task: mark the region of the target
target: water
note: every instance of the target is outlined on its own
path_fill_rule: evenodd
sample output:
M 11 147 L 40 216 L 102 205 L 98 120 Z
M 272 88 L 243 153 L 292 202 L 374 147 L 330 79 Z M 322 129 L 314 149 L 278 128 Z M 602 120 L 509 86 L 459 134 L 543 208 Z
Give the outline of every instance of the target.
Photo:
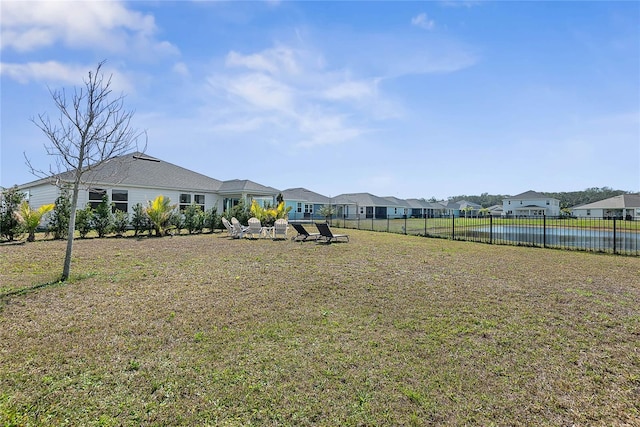
M 614 234 L 612 230 L 562 227 L 547 227 L 545 232 L 544 227 L 536 226 L 502 225 L 497 225 L 492 227 L 488 226 L 473 228 L 473 234 L 480 238 L 489 239 L 492 230 L 493 243 L 499 243 L 500 240 L 540 246 L 545 245 L 551 247 L 567 247 L 601 251 L 612 251 L 614 247 Z M 615 247 L 617 252 L 639 253 L 640 249 L 640 233 L 624 231 L 617 231 L 615 237 Z

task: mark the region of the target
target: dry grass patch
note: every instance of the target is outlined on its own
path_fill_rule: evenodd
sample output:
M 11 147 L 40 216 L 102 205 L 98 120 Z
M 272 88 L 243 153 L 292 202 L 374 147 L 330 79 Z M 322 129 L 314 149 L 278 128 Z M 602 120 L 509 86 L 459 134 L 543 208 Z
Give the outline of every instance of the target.
M 349 230 L 352 242 L 328 245 L 265 240 L 231 240 L 219 235 L 180 236 L 165 238 L 77 240 L 70 282 L 5 298 L 0 313 L 0 425 L 369 425 L 640 425 L 640 259 L 529 248 L 496 246 Z M 48 241 L 0 248 L 0 277 L 3 293 L 54 280 L 62 265 L 64 242 Z

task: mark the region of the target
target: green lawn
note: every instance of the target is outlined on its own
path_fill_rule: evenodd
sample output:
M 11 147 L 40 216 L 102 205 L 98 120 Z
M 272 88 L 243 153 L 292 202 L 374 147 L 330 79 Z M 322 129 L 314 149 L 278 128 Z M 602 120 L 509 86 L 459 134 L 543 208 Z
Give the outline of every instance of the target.
M 223 234 L 153 238 L 116 238 L 76 240 L 71 281 L 28 291 L 30 287 L 52 281 L 61 273 L 65 242 L 47 241 L 0 247 L 0 294 L 22 290 L 20 294 L 2 297 L 0 305 L 0 426 L 77 425 L 363 426 L 388 425 L 609 426 L 640 425 L 640 262 L 637 258 L 508 246 L 498 246 L 337 228 L 351 236 L 351 242 L 327 245 L 266 240 L 229 240 Z

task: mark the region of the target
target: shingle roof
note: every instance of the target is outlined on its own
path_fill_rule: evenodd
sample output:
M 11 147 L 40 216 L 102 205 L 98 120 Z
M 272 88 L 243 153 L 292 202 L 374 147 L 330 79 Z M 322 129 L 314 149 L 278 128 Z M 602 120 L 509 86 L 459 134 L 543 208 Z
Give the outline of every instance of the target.
M 329 204 L 331 200 L 330 198 L 315 192 L 309 190 L 305 188 L 292 188 L 281 191 L 285 200 L 316 203 L 319 204 Z
M 573 207 L 572 209 L 612 209 L 635 208 L 640 208 L 640 193 L 635 194 L 625 194 L 616 196 L 599 201 L 583 205 Z
M 523 193 L 510 197 L 506 197 L 505 200 L 512 200 L 517 199 L 515 200 L 526 199 L 548 199 L 552 197 L 546 195 L 542 193 L 536 192 L 532 190 L 530 190 Z
M 204 175 L 139 152 L 135 152 L 110 159 L 94 169 L 87 170 L 82 177 L 84 182 L 94 184 L 106 184 L 114 186 L 120 185 L 127 186 L 200 191 L 214 192 L 218 190 L 222 182 Z M 72 181 L 74 171 L 68 171 L 53 177 L 65 181 Z M 39 180 L 25 185 L 35 184 L 44 180 Z
M 229 180 L 222 182 L 218 190 L 219 193 L 235 193 L 248 192 L 253 194 L 276 195 L 280 191 L 274 188 L 262 185 L 249 180 L 243 180 L 235 179 L 233 180 Z
M 391 206 L 397 206 L 397 204 L 392 202 L 389 200 L 373 195 L 369 193 L 345 193 L 332 198 L 332 203 L 343 204 L 357 204 L 361 206 L 382 206 L 386 207 Z

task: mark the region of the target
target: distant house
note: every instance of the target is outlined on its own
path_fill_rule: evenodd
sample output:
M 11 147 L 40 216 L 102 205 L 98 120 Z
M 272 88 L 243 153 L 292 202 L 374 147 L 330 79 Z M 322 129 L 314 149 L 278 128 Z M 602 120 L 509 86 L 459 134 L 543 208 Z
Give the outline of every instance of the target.
M 110 159 L 96 168 L 85 172 L 83 179 L 86 183 L 79 189 L 78 206 L 82 208 L 88 203 L 95 207 L 101 202 L 103 195 L 107 195 L 110 201 L 114 203 L 114 208 L 131 214 L 135 205 L 139 203 L 145 206 L 159 195 L 167 197 L 182 210 L 194 202 L 205 210 L 215 207 L 220 212 L 242 198 L 248 203 L 252 198 L 265 197 L 275 200 L 278 190 L 247 181 L 232 180 L 224 182 L 184 168 L 148 155 L 137 152 Z M 53 203 L 60 194 L 60 186 L 66 182 L 70 184 L 73 179 L 73 172 L 66 172 L 53 176 L 58 185 L 53 185 L 52 180 L 47 178 L 17 186 L 19 190 L 25 193 L 32 207 L 37 208 L 44 204 Z
M 408 216 L 415 218 L 435 218 L 445 216 L 445 206 L 437 202 L 430 202 L 423 199 L 418 199 L 412 198 L 406 200 L 410 210 Z
M 280 192 L 275 188 L 262 185 L 249 180 L 243 180 L 235 179 L 222 182 L 216 192 L 222 199 L 222 211 L 228 211 L 242 200 L 248 207 L 253 200 L 256 200 L 263 205 L 275 205 L 277 196 Z
M 489 215 L 493 217 L 499 217 L 503 215 L 503 206 L 501 205 L 494 205 L 487 208 L 487 210 Z
M 285 208 L 291 207 L 289 214 L 289 221 L 306 220 L 310 221 L 319 219 L 323 219 L 320 213 L 321 207 L 332 203 L 330 198 L 305 188 L 292 188 L 281 191 L 285 204 Z
M 503 199 L 503 215 L 509 217 L 531 217 L 554 216 L 560 216 L 560 201 L 552 197 L 533 191 L 528 191 L 515 196 Z
M 595 202 L 578 206 L 571 208 L 572 215 L 581 218 L 611 218 L 633 220 L 640 220 L 640 193 L 635 194 L 625 194 L 616 196 Z
M 347 214 L 342 215 L 347 218 L 358 218 L 362 219 L 369 218 L 383 219 L 392 218 L 400 218 L 405 215 L 405 211 L 408 207 L 391 199 L 384 198 L 373 195 L 369 193 L 349 193 L 342 194 L 332 198 L 332 204 L 335 204 L 338 208 L 342 207 L 349 210 Z

